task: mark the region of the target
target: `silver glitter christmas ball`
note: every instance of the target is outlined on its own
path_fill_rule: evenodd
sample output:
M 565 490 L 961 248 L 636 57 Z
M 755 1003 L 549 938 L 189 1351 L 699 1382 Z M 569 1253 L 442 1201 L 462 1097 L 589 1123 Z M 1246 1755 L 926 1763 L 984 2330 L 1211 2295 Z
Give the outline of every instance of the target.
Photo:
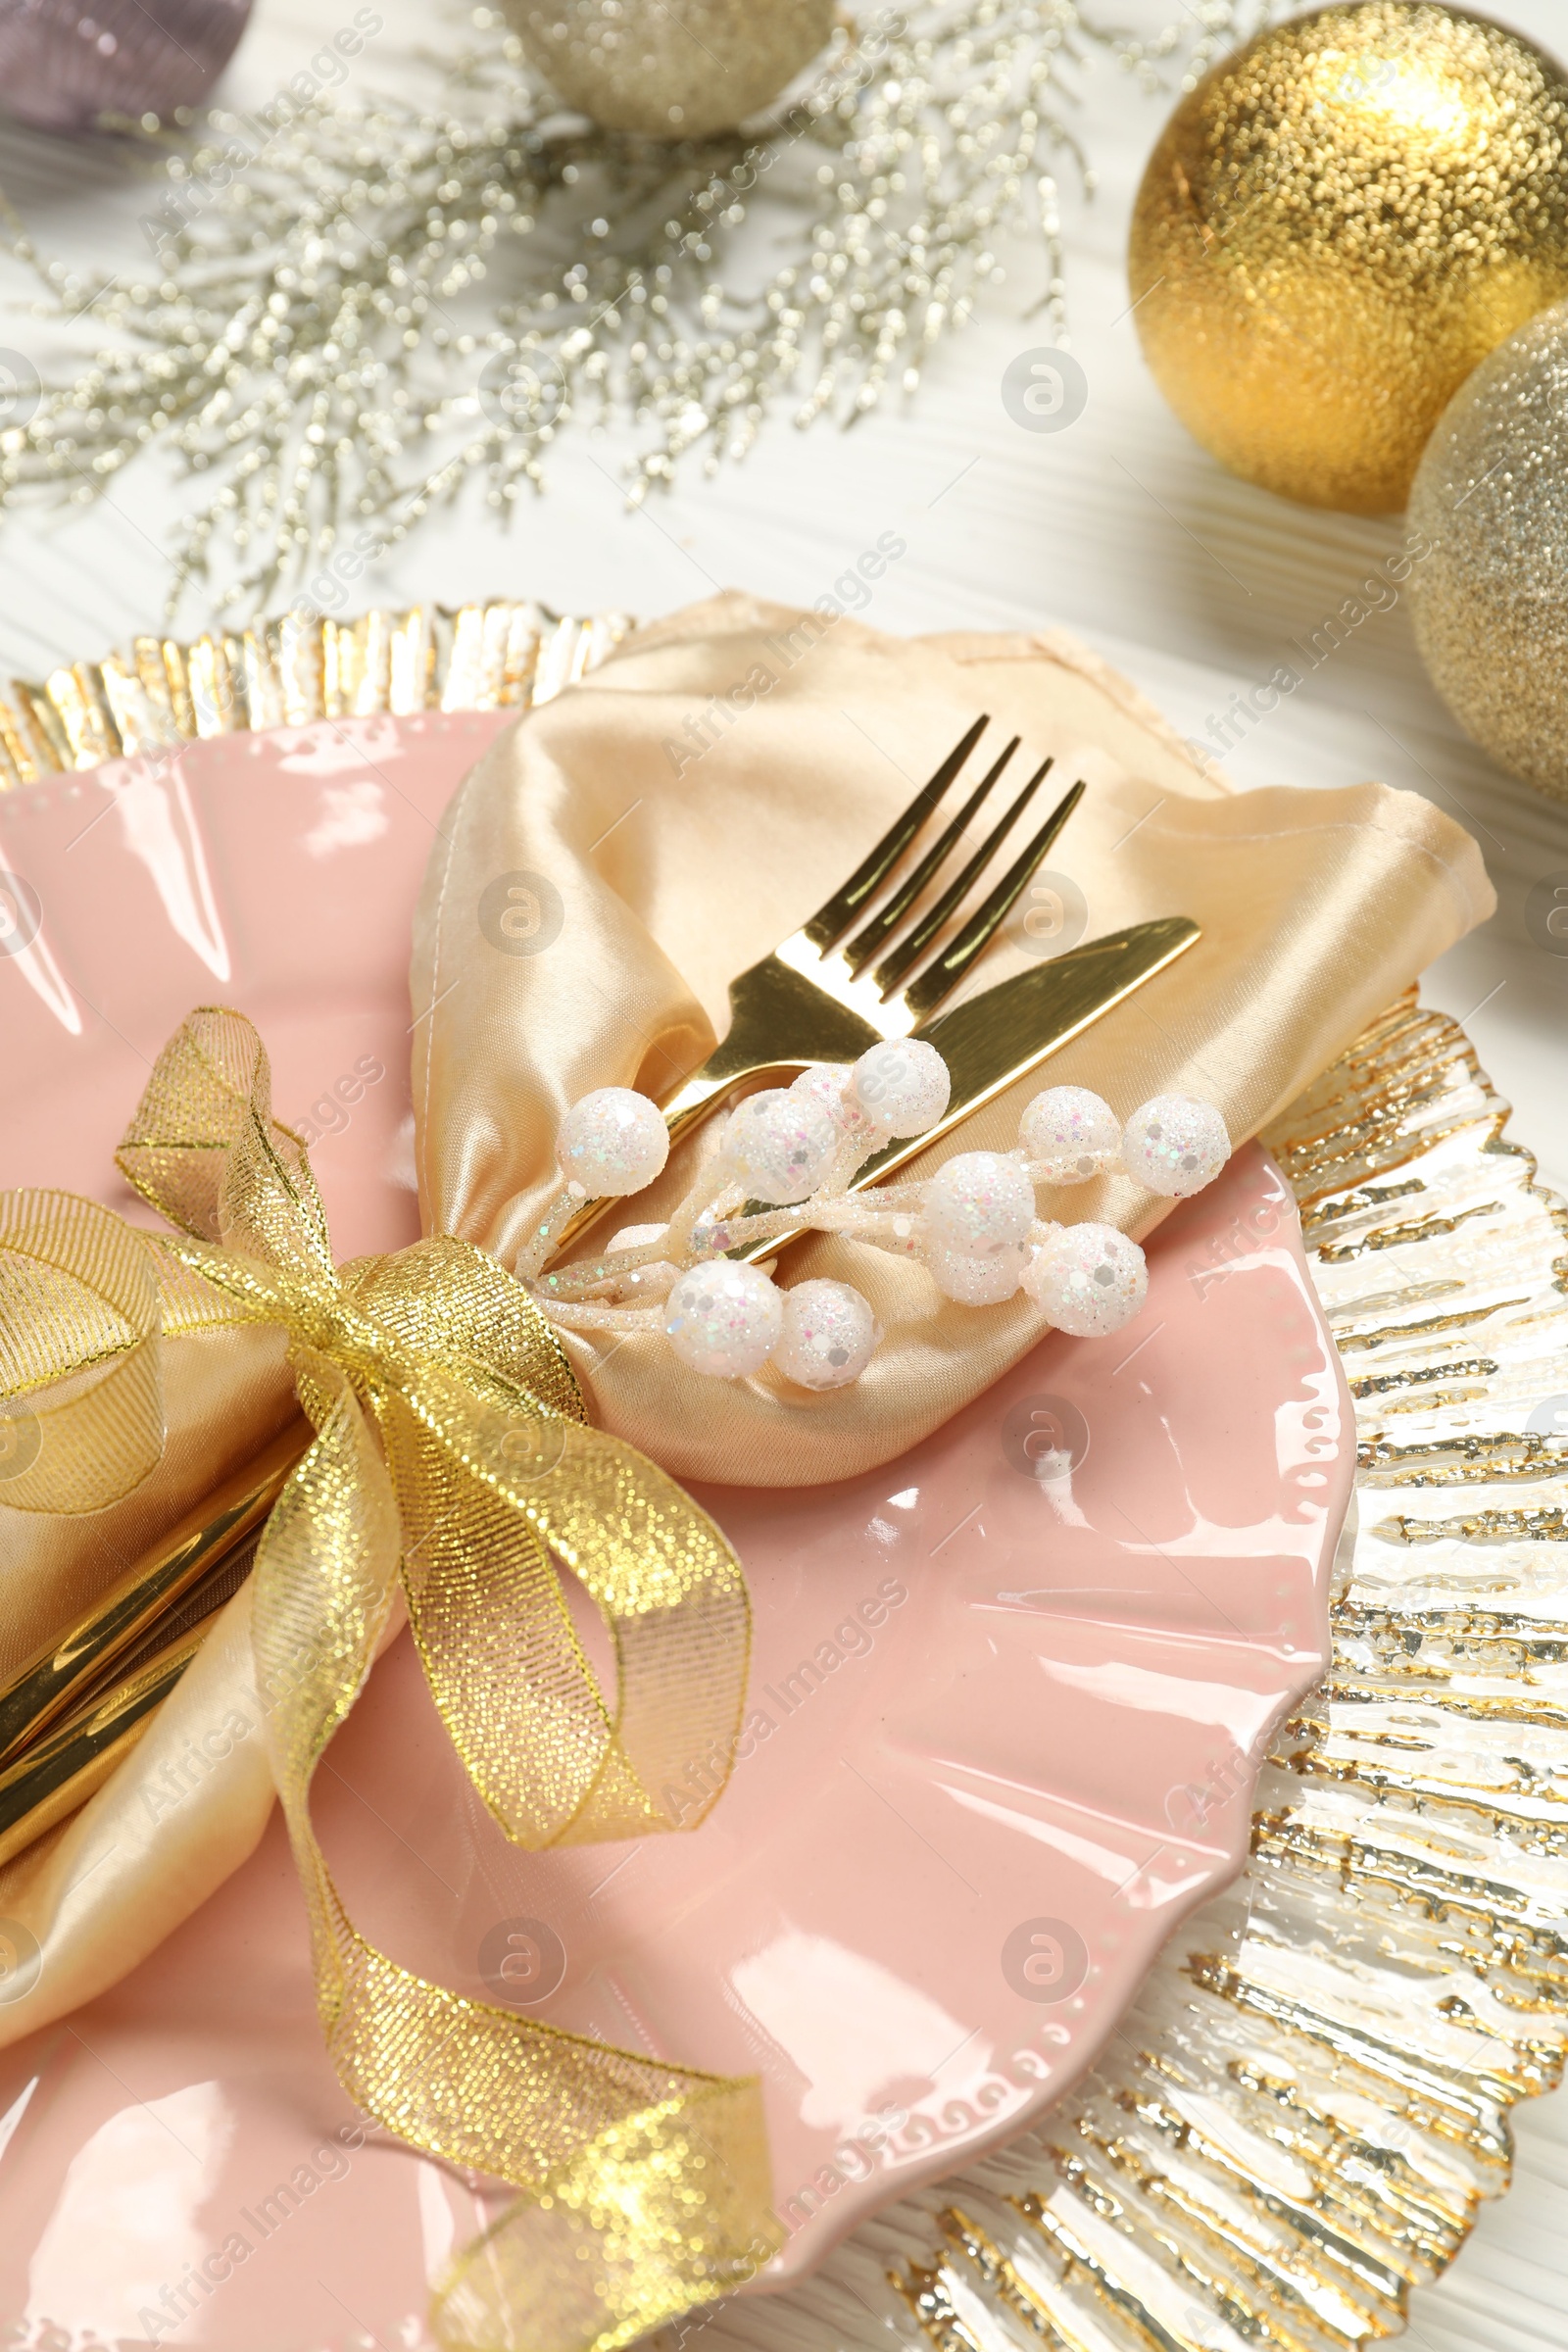
M 954 1302 L 976 1306 L 1004 1302 L 1016 1293 L 1028 1262 L 1029 1253 L 1023 1243 L 1007 1244 L 992 1254 L 979 1255 L 938 1248 L 929 1252 L 928 1267 L 939 1290 Z
M 1568 800 L 1568 303 L 1557 303 L 1513 334 L 1470 374 L 1442 415 L 1416 474 L 1407 520 L 1418 539 L 1409 583 L 1417 643 L 1435 685 L 1472 738 L 1514 773 L 1558 799 Z
M 766 106 L 829 40 L 837 0 L 681 0 L 678 9 L 657 0 L 502 0 L 506 15 L 531 63 L 564 102 L 607 128 L 670 139 L 699 137 L 734 125 Z
M 1019 1142 L 1032 1160 L 1052 1164 L 1054 1182 L 1069 1186 L 1088 1181 L 1113 1163 L 1120 1147 L 1121 1127 L 1107 1103 L 1088 1090 L 1071 1085 L 1048 1089 L 1033 1097 L 1020 1120 Z

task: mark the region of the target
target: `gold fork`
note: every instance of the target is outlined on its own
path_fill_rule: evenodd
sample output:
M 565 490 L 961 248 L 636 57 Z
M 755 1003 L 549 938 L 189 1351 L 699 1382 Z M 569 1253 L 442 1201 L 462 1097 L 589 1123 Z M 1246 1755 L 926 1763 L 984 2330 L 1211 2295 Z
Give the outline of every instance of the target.
M 914 1035 L 984 952 L 1083 795 L 1084 784 L 1073 785 L 949 945 L 913 980 L 908 977 L 985 870 L 1054 763 L 1045 759 L 978 848 L 928 905 L 921 905 L 1019 746 L 1014 735 L 952 821 L 874 914 L 850 936 L 913 844 L 967 760 L 990 719 L 978 718 L 847 882 L 773 952 L 730 982 L 730 1027 L 718 1045 L 663 1108 L 672 1142 L 750 1081 L 813 1063 L 853 1061 L 873 1043 Z M 891 944 L 912 916 L 907 936 Z
M 1054 763 L 1044 760 L 983 841 L 939 890 L 943 870 L 1017 750 L 1020 738 L 1012 737 L 955 817 L 857 931 L 964 765 L 990 719 L 980 716 L 852 875 L 798 930 L 729 984 L 730 1023 L 724 1038 L 662 1108 L 672 1143 L 756 1082 L 795 1074 L 813 1062 L 852 1062 L 876 1042 L 923 1034 L 924 1025 L 988 947 L 1085 792 L 1081 779 L 1071 787 L 952 940 L 910 978 L 995 857 Z M 589 1200 L 561 1231 L 555 1254 L 566 1249 L 612 1203 Z

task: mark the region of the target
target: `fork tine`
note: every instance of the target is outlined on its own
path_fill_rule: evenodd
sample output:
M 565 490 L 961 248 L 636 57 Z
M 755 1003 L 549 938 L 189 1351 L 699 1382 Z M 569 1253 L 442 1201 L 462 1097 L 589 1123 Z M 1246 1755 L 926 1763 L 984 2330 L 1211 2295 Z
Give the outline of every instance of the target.
M 826 950 L 841 936 L 901 858 L 960 769 L 989 721 L 988 713 L 976 720 L 911 803 L 853 875 L 804 925 L 805 934 L 816 948 Z
M 1028 805 L 1054 761 L 1049 758 L 1035 772 L 1004 814 L 952 883 L 904 942 L 879 965 L 874 976 L 884 1001 L 913 966 L 962 902 L 974 882 L 986 868 L 1010 828 Z
M 963 808 L 892 897 L 844 952 L 852 973 L 856 974 L 889 939 L 973 819 L 1022 740 L 1015 734 Z
M 905 1002 L 918 1021 L 924 1020 L 972 965 L 1009 911 L 1082 797 L 1086 787 L 1081 779 L 1066 794 L 1041 829 L 944 954 L 905 992 Z

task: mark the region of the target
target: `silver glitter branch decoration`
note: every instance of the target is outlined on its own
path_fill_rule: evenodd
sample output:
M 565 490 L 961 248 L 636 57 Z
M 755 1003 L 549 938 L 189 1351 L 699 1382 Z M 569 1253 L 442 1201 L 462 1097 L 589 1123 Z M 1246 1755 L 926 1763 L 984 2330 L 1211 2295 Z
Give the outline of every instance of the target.
M 797 423 L 861 417 L 893 388 L 912 393 L 927 356 L 1002 273 L 998 244 L 1020 231 L 1036 239 L 1048 336 L 1065 339 L 1063 263 L 1054 160 L 1063 149 L 1091 176 L 1062 113 L 1093 44 L 1152 87 L 1162 60 L 1180 52 L 1187 81 L 1235 34 L 1246 0 L 1207 0 L 1152 40 L 1096 27 L 1073 0 L 965 0 L 967 4 L 867 12 L 838 30 L 804 97 L 745 131 L 677 144 L 608 132 L 568 114 L 527 74 L 516 40 L 483 8 L 474 19 L 488 45 L 453 64 L 438 103 L 310 101 L 255 147 L 254 126 L 214 112 L 192 152 L 170 160 L 158 207 L 143 219 L 160 256 L 150 274 L 84 280 L 15 236 L 11 250 L 39 275 L 52 316 L 88 318 L 109 339 L 74 381 L 43 389 L 31 416 L 0 431 L 0 508 L 31 492 L 89 503 L 142 451 L 160 443 L 220 486 L 175 528 L 172 614 L 191 583 L 219 612 L 260 609 L 283 589 L 309 612 L 337 610 L 364 568 L 477 475 L 502 514 L 542 482 L 548 445 L 566 426 L 632 416 L 650 431 L 626 473 L 635 504 L 700 441 L 710 469 L 748 451 L 768 413 L 788 400 Z M 765 191 L 765 228 L 783 221 L 793 255 L 753 292 L 726 281 L 748 259 L 742 233 Z

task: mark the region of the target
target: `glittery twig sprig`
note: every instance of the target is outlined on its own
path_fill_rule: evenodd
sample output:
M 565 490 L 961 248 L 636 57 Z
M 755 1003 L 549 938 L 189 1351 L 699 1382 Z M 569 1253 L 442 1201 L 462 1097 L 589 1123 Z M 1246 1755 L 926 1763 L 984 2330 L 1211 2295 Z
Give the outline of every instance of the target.
M 0 434 L 0 509 L 30 491 L 89 503 L 146 449 L 161 445 L 215 487 L 174 531 L 172 612 L 187 585 L 220 612 L 259 608 L 282 589 L 313 614 L 343 610 L 366 568 L 477 476 L 502 515 L 543 482 L 547 448 L 561 429 L 629 416 L 647 430 L 624 480 L 635 504 L 701 442 L 709 469 L 747 453 L 769 411 L 786 402 L 802 426 L 826 414 L 848 423 L 917 381 L 931 351 L 1002 273 L 999 243 L 1019 233 L 1034 241 L 1044 335 L 1064 340 L 1063 260 L 1054 160 L 1064 149 L 1090 176 L 1064 114 L 1092 45 L 1149 82 L 1158 60 L 1181 49 L 1189 80 L 1234 32 L 1249 0 L 1203 0 L 1152 41 L 1095 27 L 1075 0 L 973 0 L 872 10 L 840 27 L 805 96 L 760 123 L 704 141 L 662 142 L 598 129 L 540 90 L 490 10 L 474 12 L 485 46 L 455 64 L 433 99 L 311 100 L 257 146 L 239 120 L 213 112 L 146 217 L 156 265 L 78 276 L 16 235 L 11 250 L 40 277 L 52 316 L 87 319 L 106 339 L 88 365 Z M 723 274 L 732 241 L 763 196 L 785 258 L 762 285 L 740 292 Z

